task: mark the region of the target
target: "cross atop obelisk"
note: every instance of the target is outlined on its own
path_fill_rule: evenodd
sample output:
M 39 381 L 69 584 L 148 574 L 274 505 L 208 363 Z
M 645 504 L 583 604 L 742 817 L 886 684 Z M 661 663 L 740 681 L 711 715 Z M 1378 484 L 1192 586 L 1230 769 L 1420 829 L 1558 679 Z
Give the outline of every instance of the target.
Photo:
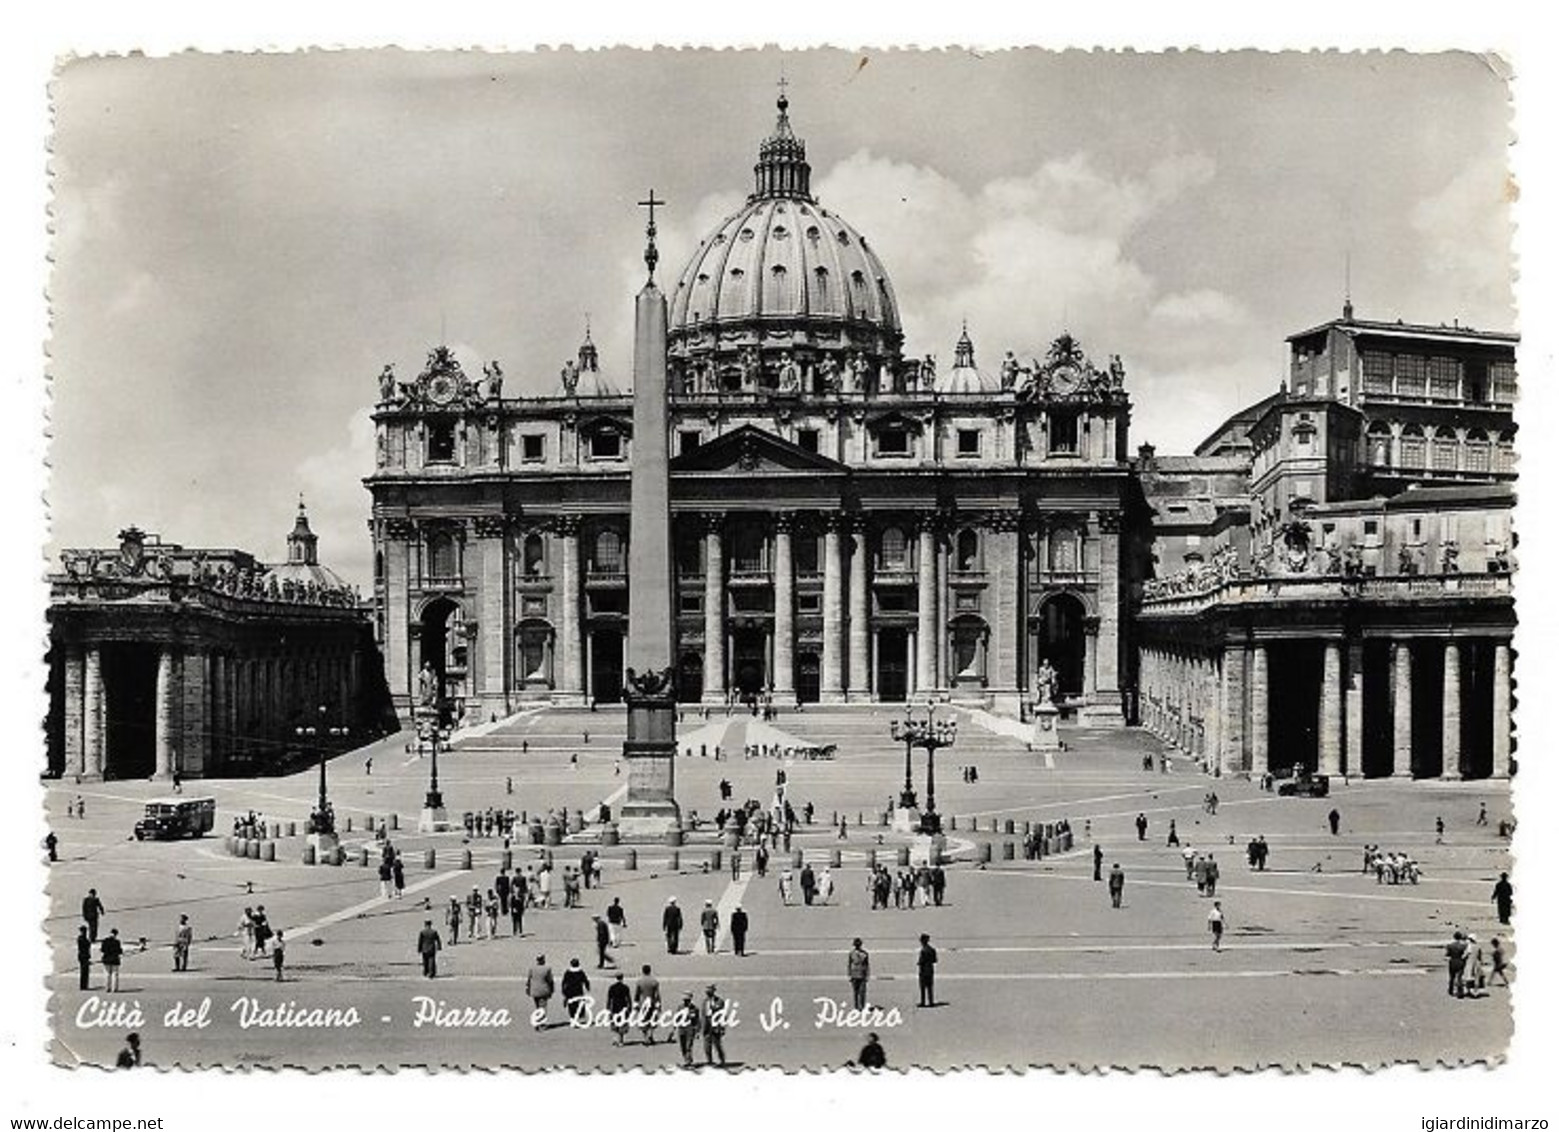
M 665 199 L 656 199 L 655 189 L 651 188 L 647 199 L 639 202 L 638 206 L 648 209 L 648 221 L 646 229 L 647 244 L 644 257 L 650 277 L 653 278 L 659 256 L 656 244 L 657 228 L 655 222 L 655 209 L 668 203 Z

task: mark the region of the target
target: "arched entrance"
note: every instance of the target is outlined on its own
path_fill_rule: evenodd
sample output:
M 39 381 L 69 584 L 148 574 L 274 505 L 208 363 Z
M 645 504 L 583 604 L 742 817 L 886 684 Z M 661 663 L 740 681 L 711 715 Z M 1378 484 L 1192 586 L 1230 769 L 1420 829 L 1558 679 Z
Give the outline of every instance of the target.
M 741 627 L 732 632 L 731 682 L 733 690 L 743 699 L 761 695 L 767 688 L 767 635 L 763 629 L 755 627 Z
M 819 656 L 816 652 L 806 651 L 796 655 L 796 694 L 799 703 L 817 703 L 820 699 L 820 689 L 821 685 Z
M 1057 672 L 1057 694 L 1067 696 L 1080 696 L 1084 687 L 1084 665 L 1086 649 L 1084 635 L 1085 608 L 1082 601 L 1073 594 L 1059 593 L 1046 598 L 1033 625 L 1034 653 L 1031 676 L 1046 659 Z
M 429 602 L 422 611 L 418 671 L 425 665 L 431 665 L 436 676 L 441 712 L 446 715 L 453 711 L 455 702 L 464 698 L 467 667 L 467 644 L 463 630 L 463 614 L 459 604 L 446 597 L 439 597 Z M 413 690 L 415 695 L 416 685 L 414 679 Z
M 624 684 L 623 629 L 615 627 L 594 629 L 590 634 L 591 666 L 591 691 L 593 701 L 598 704 L 613 704 L 622 702 Z
M 955 618 L 950 625 L 950 643 L 952 674 L 952 683 L 955 688 L 982 688 L 986 685 L 988 627 L 983 619 L 970 613 Z
M 885 627 L 877 634 L 877 679 L 876 686 L 879 699 L 883 702 L 902 702 L 908 700 L 909 648 L 909 634 L 907 629 L 902 627 Z

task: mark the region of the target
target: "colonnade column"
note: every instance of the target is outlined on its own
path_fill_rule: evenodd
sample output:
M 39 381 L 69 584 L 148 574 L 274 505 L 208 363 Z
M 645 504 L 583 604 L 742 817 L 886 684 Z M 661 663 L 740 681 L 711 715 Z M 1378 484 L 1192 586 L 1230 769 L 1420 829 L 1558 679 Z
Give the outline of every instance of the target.
M 1084 632 L 1083 685 L 1082 693 L 1086 701 L 1091 701 L 1097 689 L 1097 673 L 1099 646 L 1099 620 L 1095 617 L 1084 618 L 1083 628 Z
M 724 513 L 714 512 L 703 515 L 705 530 L 704 657 L 704 677 L 703 698 L 705 703 L 724 704 L 726 694 L 725 632 L 725 594 L 723 536 Z
M 1323 644 L 1323 659 L 1320 704 L 1318 759 L 1320 773 L 1330 775 L 1340 774 L 1342 767 L 1342 712 L 1343 704 L 1341 643 L 1335 640 L 1326 640 Z
M 510 609 L 508 523 L 504 516 L 483 516 L 473 521 L 473 533 L 479 538 L 481 599 L 478 631 L 482 669 L 480 687 L 481 701 L 488 714 L 507 715 L 510 706 L 508 696 L 512 684 L 510 673 L 515 664 L 516 641 Z
M 85 753 L 84 738 L 84 658 L 80 644 L 68 643 L 63 648 L 62 670 L 63 694 L 63 742 L 61 772 L 66 775 L 83 774 Z
M 85 651 L 83 673 L 83 757 L 81 772 L 84 777 L 95 778 L 104 776 L 106 763 L 106 733 L 107 713 L 106 690 L 102 669 L 102 654 L 99 645 L 88 645 Z
M 1411 777 L 1414 769 L 1412 755 L 1412 656 L 1410 643 L 1398 641 L 1392 644 L 1392 666 L 1393 682 L 1392 709 L 1393 715 L 1392 776 Z
M 1363 742 L 1364 668 L 1364 649 L 1361 641 L 1350 644 L 1346 655 L 1347 665 L 1344 675 L 1345 692 L 1344 715 L 1345 744 L 1344 749 L 1344 772 L 1362 778 L 1364 771 Z
M 170 778 L 175 768 L 172 731 L 175 699 L 177 695 L 174 652 L 172 646 L 163 646 L 159 655 L 156 681 L 154 727 L 155 776 L 159 778 Z
M 1252 774 L 1259 777 L 1269 772 L 1269 718 L 1268 703 L 1269 681 L 1269 662 L 1267 645 L 1257 644 L 1252 651 L 1250 681 L 1251 768 Z
M 1202 753 L 1208 769 L 1221 774 L 1222 730 L 1226 713 L 1222 699 L 1223 685 L 1219 669 L 1221 664 L 1210 656 L 1204 660 L 1202 686 L 1207 707 L 1204 713 L 1204 748 Z
M 868 551 L 866 527 L 862 517 L 854 515 L 851 527 L 851 551 L 849 565 L 849 602 L 848 693 L 851 700 L 870 700 L 873 692 L 871 676 L 868 600 Z
M 1509 776 L 1512 748 L 1511 715 L 1512 705 L 1512 670 L 1510 645 L 1506 642 L 1497 642 L 1494 651 L 1492 760 L 1491 776 L 1504 777 Z
M 1220 749 L 1216 754 L 1224 774 L 1240 772 L 1244 767 L 1245 704 L 1245 673 L 1246 653 L 1242 645 L 1224 648 L 1221 676 L 1223 715 L 1220 732 Z
M 788 705 L 795 703 L 794 672 L 794 584 L 792 546 L 793 514 L 782 512 L 775 517 L 774 598 L 775 605 L 772 687 L 776 701 Z
M 1445 779 L 1461 778 L 1461 656 L 1459 646 L 1455 640 L 1447 640 L 1444 654 L 1444 678 L 1442 700 L 1442 761 L 1440 778 Z
M 917 621 L 916 690 L 927 695 L 936 685 L 935 654 L 936 650 L 937 598 L 935 562 L 935 534 L 930 516 L 923 518 L 918 533 L 917 558 Z
M 821 668 L 821 697 L 824 702 L 841 702 L 844 698 L 844 587 L 841 530 L 842 516 L 836 514 L 829 517 L 825 528 L 824 547 L 823 630 L 823 652 Z
M 560 588 L 561 592 L 560 629 L 561 676 L 558 689 L 567 700 L 581 701 L 584 695 L 584 657 L 579 533 L 581 519 L 576 515 L 564 515 L 557 520 L 556 528 L 561 544 Z

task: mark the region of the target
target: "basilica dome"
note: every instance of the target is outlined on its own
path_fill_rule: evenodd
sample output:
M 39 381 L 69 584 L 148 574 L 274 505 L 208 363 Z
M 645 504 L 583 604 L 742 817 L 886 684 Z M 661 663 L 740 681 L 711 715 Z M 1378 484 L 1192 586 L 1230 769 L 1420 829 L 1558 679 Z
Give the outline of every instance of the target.
M 734 389 L 733 378 L 745 388 L 774 384 L 785 353 L 805 367 L 829 357 L 838 371 L 859 354 L 872 371 L 897 367 L 903 337 L 897 304 L 885 267 L 865 238 L 841 217 L 821 206 L 811 193 L 805 143 L 795 136 L 788 117 L 788 101 L 781 97 L 775 131 L 761 144 L 754 188 L 743 207 L 722 221 L 697 247 L 670 296 L 669 351 L 673 370 L 691 377 L 691 370 Z

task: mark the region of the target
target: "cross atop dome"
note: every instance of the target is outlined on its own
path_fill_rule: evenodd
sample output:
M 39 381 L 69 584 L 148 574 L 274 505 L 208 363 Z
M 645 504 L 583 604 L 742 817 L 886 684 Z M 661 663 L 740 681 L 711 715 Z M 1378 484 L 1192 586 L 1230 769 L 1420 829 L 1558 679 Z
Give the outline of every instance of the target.
M 755 190 L 750 199 L 789 197 L 810 200 L 810 167 L 806 159 L 805 143 L 795 136 L 788 115 L 789 101 L 786 91 L 788 81 L 782 75 L 778 82 L 780 91 L 777 101 L 778 116 L 773 133 L 761 143 L 758 163 L 755 167 Z

